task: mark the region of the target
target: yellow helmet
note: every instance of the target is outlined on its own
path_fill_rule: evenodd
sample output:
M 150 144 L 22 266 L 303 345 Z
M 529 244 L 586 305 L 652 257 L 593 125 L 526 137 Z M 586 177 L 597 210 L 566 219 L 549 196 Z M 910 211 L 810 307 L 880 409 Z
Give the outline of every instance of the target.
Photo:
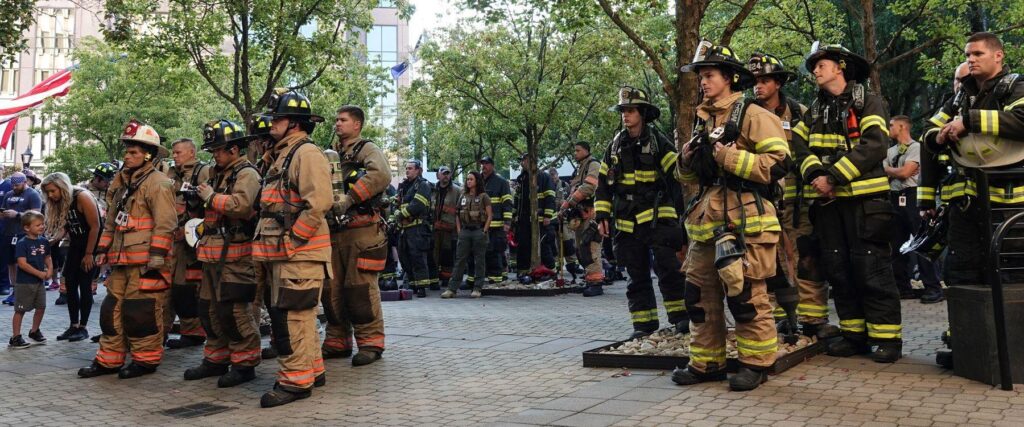
M 1018 141 L 996 136 L 971 133 L 961 138 L 950 150 L 955 161 L 962 166 L 973 168 L 992 168 L 1010 165 L 1024 161 L 1024 141 Z

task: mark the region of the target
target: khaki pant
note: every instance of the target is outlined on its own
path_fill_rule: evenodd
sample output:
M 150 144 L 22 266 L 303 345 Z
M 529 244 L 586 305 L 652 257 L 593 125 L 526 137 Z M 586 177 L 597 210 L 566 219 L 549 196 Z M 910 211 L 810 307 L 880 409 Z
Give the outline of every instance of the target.
M 386 238 L 376 225 L 366 227 L 355 228 L 332 234 L 332 257 L 333 277 L 325 281 L 322 303 L 328 320 L 323 349 L 329 351 L 344 351 L 353 349 L 353 334 L 357 348 L 383 352 L 385 345 L 384 325 L 377 277 L 384 267 L 388 250 Z
M 604 272 L 601 260 L 601 247 L 602 237 L 597 231 L 597 225 L 591 220 L 578 220 L 579 224 L 573 230 L 577 246 L 578 258 L 585 270 L 585 281 L 589 283 L 597 283 L 604 281 Z
M 715 249 L 713 242 L 692 242 L 687 253 L 686 262 L 687 285 L 685 292 L 687 307 L 691 322 L 690 366 L 697 371 L 705 373 L 726 368 L 726 341 L 727 335 L 723 299 L 727 300 L 730 312 L 736 321 L 737 350 L 741 364 L 756 368 L 767 368 L 775 362 L 778 339 L 764 276 L 769 276 L 775 273 L 775 244 L 746 244 L 747 253 L 741 262 L 754 266 L 744 270 L 744 289 L 739 295 L 727 298 L 724 286 L 714 265 Z
M 205 337 L 206 333 L 199 318 L 198 296 L 202 277 L 202 264 L 195 260 L 195 250 L 189 246 L 182 240 L 174 243 L 173 257 L 168 257 L 169 268 L 172 275 L 172 286 L 169 291 L 163 312 L 164 330 L 170 332 L 176 316 L 179 320 L 179 334 L 183 336 Z
M 810 242 L 813 228 L 808 216 L 807 200 L 800 210 L 799 227 L 793 227 L 793 217 L 796 207 L 795 203 L 787 203 L 786 207 L 780 220 L 783 225 L 783 229 L 793 246 L 794 254 L 790 262 L 796 268 L 797 274 L 799 301 L 797 309 L 798 321 L 803 324 L 812 324 L 816 325 L 828 323 L 828 284 L 821 279 L 821 274 L 818 270 L 818 257 L 812 253 L 801 253 L 799 247 Z M 776 306 L 775 315 L 776 319 L 785 317 L 785 312 Z M 778 250 L 783 250 L 781 243 Z
M 312 261 L 276 261 L 259 263 L 256 268 L 262 268 L 266 282 L 264 289 L 264 301 L 267 302 L 272 324 L 274 345 L 279 355 L 277 359 L 280 366 L 277 377 L 277 384 L 284 389 L 295 392 L 311 389 L 316 378 L 325 373 L 319 345 L 316 316 L 318 303 L 325 273 L 325 263 Z
M 261 359 L 260 338 L 257 320 L 254 316 L 253 308 L 256 290 L 256 283 L 239 283 L 221 279 L 221 265 L 206 262 L 203 267 L 203 279 L 200 291 L 199 307 L 202 311 L 201 316 L 207 335 L 207 339 L 204 349 L 204 358 L 208 363 L 220 365 L 229 364 L 242 367 L 250 367 L 258 365 Z M 252 262 L 244 262 L 251 268 Z
M 152 367 L 158 366 L 162 360 L 163 350 L 164 325 L 162 321 L 168 291 L 140 291 L 141 276 L 144 272 L 145 266 L 133 265 L 131 266 L 113 266 L 109 277 L 106 282 L 107 294 L 101 306 L 100 315 L 100 323 L 102 331 L 95 360 L 101 365 L 108 368 L 115 368 L 124 365 L 126 353 L 130 352 L 134 363 Z

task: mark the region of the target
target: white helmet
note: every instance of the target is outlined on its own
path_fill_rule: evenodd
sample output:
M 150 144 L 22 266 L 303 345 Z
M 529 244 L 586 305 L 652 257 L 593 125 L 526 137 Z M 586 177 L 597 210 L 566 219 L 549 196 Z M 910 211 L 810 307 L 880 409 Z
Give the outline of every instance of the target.
M 119 140 L 124 141 L 128 141 L 142 145 L 156 147 L 158 151 L 157 158 L 167 158 L 170 153 L 168 149 L 161 144 L 161 139 L 159 135 L 153 127 L 142 123 L 132 118 L 125 127 Z
M 1010 165 L 1024 161 L 1024 142 L 995 136 L 971 133 L 958 141 L 951 151 L 956 162 L 963 166 L 973 168 L 992 168 Z

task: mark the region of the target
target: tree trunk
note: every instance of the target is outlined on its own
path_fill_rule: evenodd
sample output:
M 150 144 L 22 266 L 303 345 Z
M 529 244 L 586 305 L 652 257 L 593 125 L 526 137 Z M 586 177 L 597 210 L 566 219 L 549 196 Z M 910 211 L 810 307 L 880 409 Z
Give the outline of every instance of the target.
M 869 77 L 871 81 L 870 87 L 875 94 L 882 95 L 881 88 L 880 74 L 876 65 L 878 58 L 876 37 L 876 28 L 874 12 L 874 0 L 861 0 L 861 5 L 863 12 L 860 18 L 860 24 L 864 38 L 865 57 L 869 64 L 870 70 Z
M 529 197 L 528 204 L 530 212 L 528 214 L 530 228 L 531 244 L 528 249 L 530 252 L 530 266 L 518 266 L 519 269 L 531 270 L 540 263 L 539 219 L 538 214 L 538 159 L 537 147 L 538 139 L 536 125 L 527 125 L 526 140 L 527 138 L 527 151 L 529 162 L 529 167 L 523 172 L 528 173 L 529 181 L 525 184 L 529 187 L 524 191 L 524 189 L 519 189 L 523 193 L 521 197 Z M 518 250 L 524 250 L 523 246 L 519 246 Z M 519 212 L 520 218 L 523 213 Z

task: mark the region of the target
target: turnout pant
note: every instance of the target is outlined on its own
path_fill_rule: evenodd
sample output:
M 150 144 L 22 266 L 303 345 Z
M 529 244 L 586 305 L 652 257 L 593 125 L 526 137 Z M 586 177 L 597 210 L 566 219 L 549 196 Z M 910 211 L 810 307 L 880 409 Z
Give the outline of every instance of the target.
M 604 271 L 601 259 L 601 255 L 602 237 L 598 231 L 597 224 L 591 220 L 580 220 L 578 226 L 573 230 L 575 237 L 575 241 L 579 243 L 578 259 L 585 270 L 584 280 L 588 283 L 598 283 L 604 281 Z
M 486 273 L 489 281 L 500 282 L 506 279 L 508 267 L 506 253 L 508 249 L 508 239 L 503 227 L 491 227 L 488 232 L 489 239 L 486 256 Z
M 769 367 L 775 362 L 778 340 L 772 309 L 767 293 L 766 277 L 776 273 L 776 250 L 774 243 L 747 243 L 744 258 L 744 288 L 738 295 L 728 298 L 715 266 L 715 244 L 710 242 L 691 242 L 686 259 L 686 303 L 691 322 L 690 367 L 699 372 L 706 373 L 725 369 L 727 352 L 726 348 L 727 336 L 723 299 L 728 303 L 729 310 L 736 322 L 735 329 L 737 351 L 740 363 L 752 368 L 761 369 Z
M 828 323 L 829 308 L 828 303 L 828 285 L 824 280 L 818 267 L 820 262 L 817 238 L 813 234 L 813 227 L 808 217 L 808 209 L 805 203 L 797 213 L 797 203 L 787 202 L 780 218 L 783 227 L 783 231 L 793 246 L 794 253 L 789 262 L 795 266 L 797 275 L 797 284 L 799 299 L 797 309 L 798 321 L 803 324 L 819 325 Z M 780 307 L 776 306 L 774 314 L 776 319 L 785 318 L 786 314 Z M 780 242 L 777 247 L 778 251 L 785 250 Z M 794 217 L 798 217 L 798 224 L 794 225 Z
M 260 336 L 258 326 L 258 309 L 254 310 L 257 288 L 252 272 L 247 279 L 240 280 L 236 275 L 222 274 L 224 266 L 213 263 L 203 263 L 203 277 L 199 298 L 200 315 L 207 338 L 204 349 L 204 360 L 210 364 L 221 365 L 229 364 L 241 367 L 253 367 L 261 362 Z M 254 270 L 251 260 L 235 263 L 247 266 L 249 271 Z
M 680 271 L 681 264 L 676 255 L 683 243 L 683 229 L 673 220 L 662 220 L 656 226 L 646 223 L 636 225 L 633 232 L 616 231 L 613 236 L 615 257 L 620 265 L 625 267 L 630 277 L 626 293 L 630 313 L 634 330 L 655 331 L 659 326 L 659 320 L 656 299 L 650 274 L 653 254 L 653 267 L 663 299 L 668 320 L 672 325 L 688 320 L 684 299 L 684 274 Z
M 819 238 L 821 253 L 821 267 L 833 289 L 836 308 L 844 338 L 861 343 L 901 342 L 902 335 L 900 297 L 892 274 L 890 241 L 893 230 L 893 209 L 885 196 L 870 196 L 857 198 L 839 198 L 824 202 L 817 200 L 811 207 L 810 216 L 813 222 L 815 233 Z
M 264 277 L 268 284 L 264 286 L 264 300 L 268 305 L 273 335 L 273 343 L 278 353 L 279 370 L 277 374 L 277 384 L 285 390 L 296 392 L 311 389 L 316 378 L 325 373 L 323 361 L 320 350 L 316 316 L 320 293 L 325 275 L 326 263 L 313 261 L 276 261 L 259 263 L 256 268 L 262 268 Z
M 539 242 L 533 243 L 530 222 L 518 223 L 515 231 L 517 244 L 516 252 L 517 262 L 517 272 L 521 275 L 528 274 L 534 267 L 531 262 L 531 255 L 533 246 L 539 246 L 540 252 L 540 263 L 549 268 L 553 268 L 555 264 L 555 259 L 557 256 L 557 246 L 551 245 L 557 237 L 551 224 L 547 226 L 538 223 L 538 236 Z
M 402 229 L 399 245 L 399 257 L 409 285 L 413 288 L 426 287 L 430 284 L 429 269 L 429 254 L 432 247 L 430 229 L 425 225 L 421 224 Z
M 440 282 L 446 282 L 452 277 L 452 269 L 455 261 L 456 243 L 456 235 L 454 230 L 448 231 L 435 229 L 433 237 L 433 243 L 432 258 L 429 267 L 431 284 L 437 284 Z
M 195 260 L 195 254 L 185 254 L 194 250 L 186 245 L 184 241 L 174 243 L 175 258 L 171 260 L 172 284 L 164 313 L 165 331 L 170 331 L 176 316 L 179 320 L 179 334 L 183 336 L 205 337 L 206 333 L 203 329 L 199 316 L 200 311 L 198 306 L 200 284 L 203 278 L 203 268 L 202 263 Z
M 96 357 L 97 364 L 109 368 L 121 367 L 125 361 L 126 354 L 130 352 L 134 363 L 150 367 L 156 367 L 161 363 L 163 352 L 163 340 L 164 334 L 163 311 L 168 292 L 166 282 L 150 287 L 161 290 L 147 291 L 142 290 L 142 276 L 147 268 L 143 265 L 117 265 L 112 267 L 110 275 L 106 282 L 107 294 L 101 305 L 100 314 L 100 324 L 102 332 Z M 165 279 L 170 274 L 164 274 Z
M 361 349 L 383 352 L 385 339 L 384 326 L 377 275 L 384 269 L 388 249 L 387 240 L 378 226 L 374 224 L 370 226 L 345 230 L 331 235 L 333 277 L 326 279 L 321 299 L 327 319 L 326 336 L 322 346 L 322 350 L 338 352 L 353 349 L 353 333 L 356 346 Z
M 483 259 L 485 255 L 487 247 L 487 237 L 482 228 L 477 228 L 473 229 L 463 228 L 459 234 L 459 238 L 457 246 L 456 261 L 452 277 L 447 288 L 454 292 L 457 291 L 462 282 L 463 273 L 466 271 L 467 265 L 473 265 L 473 274 L 470 275 L 471 280 L 474 276 L 477 280 L 471 281 L 476 289 L 482 288 L 485 278 L 485 264 Z

